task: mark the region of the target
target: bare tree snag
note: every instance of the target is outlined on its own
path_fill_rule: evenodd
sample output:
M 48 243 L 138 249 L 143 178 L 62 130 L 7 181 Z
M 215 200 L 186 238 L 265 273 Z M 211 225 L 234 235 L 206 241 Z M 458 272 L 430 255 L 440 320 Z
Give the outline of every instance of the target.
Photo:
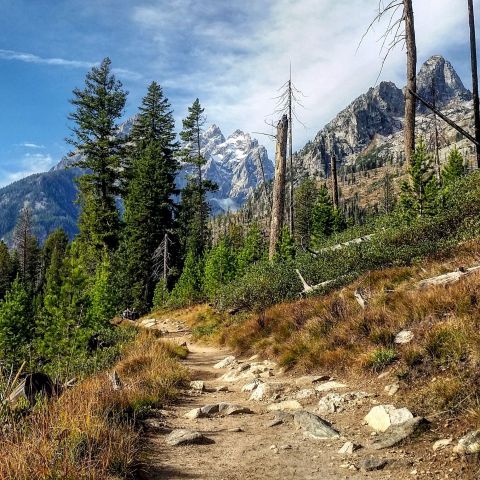
M 471 61 L 472 83 L 473 103 L 474 109 L 475 131 L 475 138 L 478 143 L 480 143 L 480 107 L 479 102 L 478 77 L 476 43 L 475 25 L 473 4 L 473 0 L 468 0 L 469 25 L 470 31 L 470 39 Z M 480 149 L 477 143 L 476 148 L 477 168 L 480 168 Z
M 334 153 L 331 157 L 331 169 L 332 191 L 332 197 L 333 205 L 336 210 L 339 208 L 339 198 L 338 187 L 337 168 L 336 163 L 337 159 L 335 154 Z
M 466 276 L 470 275 L 480 270 L 480 265 L 476 265 L 469 268 L 460 267 L 457 271 L 446 273 L 438 276 L 425 279 L 417 283 L 417 288 L 421 289 L 433 286 L 438 286 L 447 285 L 458 281 L 462 278 Z
M 291 68 L 290 64 L 290 75 L 288 85 L 288 119 L 289 123 L 288 127 L 289 139 L 288 137 L 289 153 L 289 226 L 290 234 L 293 238 L 294 234 L 294 181 L 293 158 L 293 149 L 292 140 L 293 136 L 292 131 L 293 127 L 292 112 L 292 100 L 293 94 L 292 89 Z
M 284 220 L 285 194 L 286 158 L 288 123 L 287 115 L 283 115 L 281 120 L 277 123 L 276 148 L 276 155 L 275 174 L 273 192 L 273 197 L 270 236 L 269 255 L 269 259 L 272 260 L 275 254 L 283 226 Z
M 298 269 L 295 270 L 304 288 L 304 290 L 300 293 L 303 294 L 308 294 L 314 292 L 314 291 L 327 286 L 336 281 L 337 279 L 332 280 L 328 280 L 316 285 L 310 286 L 305 280 Z
M 416 73 L 417 57 L 414 22 L 414 16 L 412 4 L 412 0 L 403 0 L 404 5 L 405 37 L 407 56 L 407 86 L 405 96 L 405 110 L 404 133 L 404 140 L 405 158 L 407 165 L 411 165 L 411 160 L 412 154 L 415 148 L 415 119 L 416 99 L 412 92 L 416 92 Z

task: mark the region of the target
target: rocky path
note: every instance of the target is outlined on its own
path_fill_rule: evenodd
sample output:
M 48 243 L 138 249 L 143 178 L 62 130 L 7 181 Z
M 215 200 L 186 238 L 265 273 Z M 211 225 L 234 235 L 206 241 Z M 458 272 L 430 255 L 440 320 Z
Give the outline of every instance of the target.
M 239 359 L 220 349 L 192 343 L 187 326 L 178 322 L 165 321 L 154 328 L 161 328 L 169 339 L 180 343 L 187 342 L 189 354 L 185 362 L 190 371 L 192 382 L 177 403 L 162 410 L 157 417 L 146 421 L 144 464 L 148 465 L 140 474 L 141 479 L 209 479 L 214 480 L 285 479 L 337 479 L 470 478 L 466 475 L 458 477 L 458 469 L 449 469 L 447 461 L 436 462 L 438 470 L 433 471 L 418 447 L 403 446 L 402 441 L 420 433 L 431 456 L 441 455 L 448 460 L 453 445 L 446 441 L 433 453 L 432 443 L 438 436 L 421 432 L 428 429 L 428 422 L 411 414 L 407 409 L 384 405 L 377 396 L 365 391 L 350 388 L 348 384 L 325 375 L 298 377 L 287 376 L 275 363 L 255 358 Z

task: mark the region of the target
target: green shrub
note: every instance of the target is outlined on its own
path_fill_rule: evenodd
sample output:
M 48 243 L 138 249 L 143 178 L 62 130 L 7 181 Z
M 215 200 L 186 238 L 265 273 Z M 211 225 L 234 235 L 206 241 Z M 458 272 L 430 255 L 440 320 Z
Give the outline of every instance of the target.
M 395 350 L 390 348 L 378 348 L 369 353 L 366 358 L 364 362 L 365 368 L 372 370 L 375 372 L 381 371 L 382 370 L 394 362 L 397 358 L 397 354 Z

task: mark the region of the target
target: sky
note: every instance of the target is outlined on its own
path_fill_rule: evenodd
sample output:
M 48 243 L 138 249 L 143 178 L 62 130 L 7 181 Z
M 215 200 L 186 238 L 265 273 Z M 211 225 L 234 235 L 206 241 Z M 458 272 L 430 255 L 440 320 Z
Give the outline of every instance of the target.
M 82 87 L 88 70 L 107 56 L 111 58 L 115 74 L 129 92 L 124 118 L 135 114 L 150 81 L 154 80 L 161 84 L 174 110 L 178 131 L 189 105 L 198 97 L 205 109 L 208 123 L 216 123 L 227 136 L 236 129 L 272 134 L 277 91 L 288 78 L 291 63 L 293 83 L 301 92 L 299 96 L 304 107 L 298 107 L 299 123 L 294 124 L 294 149 L 300 148 L 343 108 L 359 95 L 381 80 L 390 80 L 403 87 L 405 81 L 405 52 L 400 46 L 391 52 L 381 72 L 382 57 L 381 38 L 386 24 L 376 24 L 359 45 L 363 35 L 378 9 L 378 0 L 21 0 L 0 0 L 0 187 L 31 174 L 48 170 L 68 153 L 69 147 L 65 140 L 70 134 L 68 117 L 73 88 Z M 471 88 L 466 0 L 413 0 L 416 27 L 419 66 L 432 54 L 441 54 L 450 60 L 466 85 Z M 267 148 L 272 159 L 274 146 L 270 136 L 254 134 Z

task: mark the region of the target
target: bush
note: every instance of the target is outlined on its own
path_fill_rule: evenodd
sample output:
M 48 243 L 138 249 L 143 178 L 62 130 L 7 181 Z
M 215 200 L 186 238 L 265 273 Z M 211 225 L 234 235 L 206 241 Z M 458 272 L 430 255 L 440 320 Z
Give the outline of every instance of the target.
M 378 348 L 369 353 L 365 359 L 364 363 L 364 367 L 373 371 L 377 372 L 382 370 L 394 362 L 397 358 L 397 354 L 395 350 L 390 348 Z

